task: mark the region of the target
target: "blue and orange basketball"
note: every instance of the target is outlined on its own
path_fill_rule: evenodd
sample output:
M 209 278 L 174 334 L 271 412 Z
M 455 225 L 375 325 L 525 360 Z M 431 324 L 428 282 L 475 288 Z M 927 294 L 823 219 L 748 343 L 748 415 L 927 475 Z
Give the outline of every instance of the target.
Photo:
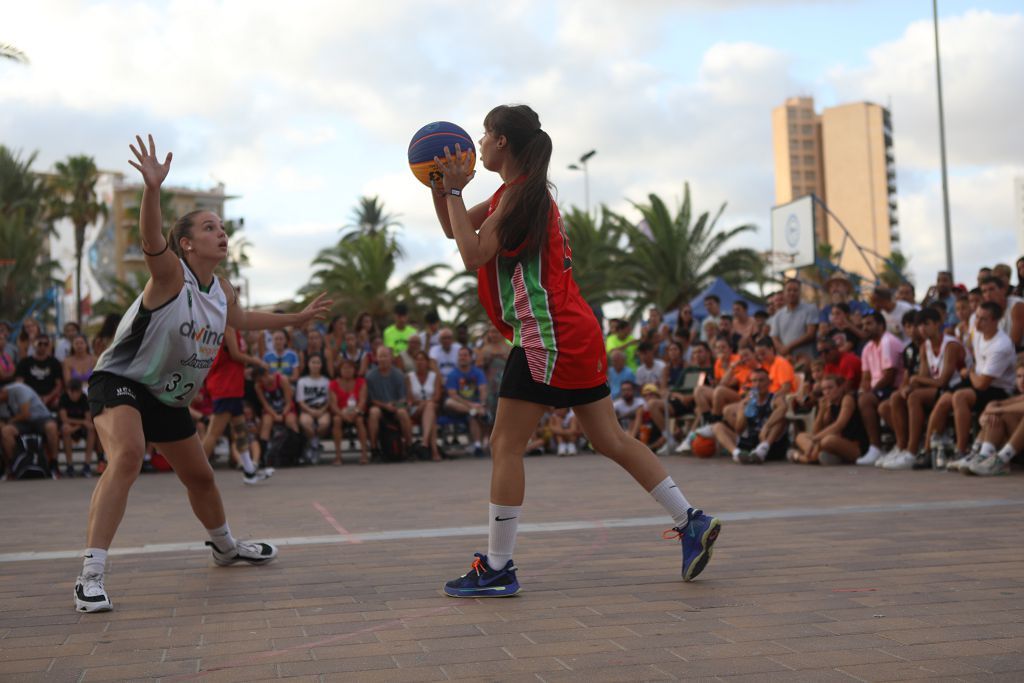
M 411 141 L 408 150 L 409 165 L 414 175 L 425 185 L 430 186 L 431 180 L 440 181 L 441 175 L 434 161 L 435 156 L 443 159 L 445 146 L 454 156 L 456 143 L 460 145 L 462 152 L 470 154 L 470 170 L 475 165 L 476 155 L 473 141 L 467 132 L 456 124 L 443 121 L 437 121 L 424 126 L 416 132 Z

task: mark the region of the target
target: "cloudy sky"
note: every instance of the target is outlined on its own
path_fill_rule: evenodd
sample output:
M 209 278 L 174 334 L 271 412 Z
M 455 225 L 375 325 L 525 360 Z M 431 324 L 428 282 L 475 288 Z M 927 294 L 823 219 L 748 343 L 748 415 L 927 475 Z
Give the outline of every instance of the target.
M 555 143 L 551 172 L 561 205 L 584 204 L 583 175 L 566 168 L 586 150 L 599 150 L 590 163 L 591 201 L 629 212 L 628 199 L 641 200 L 652 191 L 675 203 L 689 180 L 697 207 L 710 210 L 727 200 L 724 226 L 753 221 L 761 230 L 746 243 L 765 250 L 769 244 L 769 210 L 774 201 L 770 111 L 787 96 L 811 95 L 819 108 L 858 99 L 892 108 L 902 241 L 920 285 L 945 264 L 930 0 L 564 0 L 507 0 L 503 3 L 232 0 L 110 1 L 0 0 L 0 39 L 27 52 L 31 65 L 0 64 L 0 144 L 38 154 L 40 171 L 71 153 L 93 154 L 101 168 L 129 173 L 127 144 L 136 132 L 153 132 L 161 148 L 176 153 L 170 183 L 205 187 L 222 180 L 239 199 L 229 203 L 227 217 L 245 217 L 253 264 L 249 272 L 255 301 L 268 302 L 291 296 L 308 279 L 312 255 L 335 241 L 360 195 L 378 195 L 404 225 L 405 271 L 437 260 L 456 264 L 453 247 L 437 229 L 428 192 L 408 171 L 405 155 L 410 135 L 426 121 L 453 120 L 478 137 L 485 112 L 498 103 L 523 102 L 535 107 Z M 939 0 L 956 277 L 966 281 L 982 263 L 1013 260 L 1018 251 L 1012 179 L 1024 175 L 1024 87 L 1024 10 L 1018 0 Z M 485 171 L 466 190 L 470 202 L 485 199 L 501 181 Z

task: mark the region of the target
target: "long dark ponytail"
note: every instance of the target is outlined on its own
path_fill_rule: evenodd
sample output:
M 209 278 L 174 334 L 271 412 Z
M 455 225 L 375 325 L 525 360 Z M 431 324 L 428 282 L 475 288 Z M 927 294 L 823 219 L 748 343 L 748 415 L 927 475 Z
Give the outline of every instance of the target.
M 526 179 L 509 187 L 506 208 L 497 229 L 502 250 L 511 251 L 519 249 L 519 259 L 536 253 L 546 235 L 551 206 L 547 173 L 552 151 L 552 143 L 548 134 L 542 130 L 538 115 L 527 105 L 502 105 L 492 109 L 485 118 L 484 127 L 496 136 L 504 136 L 508 142 L 511 155 Z

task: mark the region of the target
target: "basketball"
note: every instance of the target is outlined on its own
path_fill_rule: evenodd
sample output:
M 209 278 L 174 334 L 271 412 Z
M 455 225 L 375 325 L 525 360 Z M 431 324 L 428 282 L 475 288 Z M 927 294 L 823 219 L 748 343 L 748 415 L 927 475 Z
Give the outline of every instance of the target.
M 435 156 L 442 158 L 446 155 L 443 149 L 447 146 L 452 154 L 455 155 L 455 145 L 459 144 L 463 153 L 470 153 L 470 172 L 475 164 L 475 146 L 469 134 L 456 124 L 443 121 L 437 121 L 426 125 L 419 129 L 412 138 L 408 150 L 408 157 L 410 168 L 417 179 L 425 185 L 430 186 L 432 180 L 441 182 L 441 175 L 434 160 Z
M 696 436 L 691 446 L 692 452 L 696 457 L 705 458 L 712 458 L 717 452 L 717 442 L 713 439 L 700 436 Z

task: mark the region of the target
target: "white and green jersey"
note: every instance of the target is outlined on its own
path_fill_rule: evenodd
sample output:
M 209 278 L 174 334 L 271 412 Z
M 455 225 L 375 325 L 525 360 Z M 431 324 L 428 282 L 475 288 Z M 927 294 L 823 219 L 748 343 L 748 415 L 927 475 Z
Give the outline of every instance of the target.
M 118 326 L 113 342 L 98 359 L 95 372 L 106 372 L 144 384 L 156 398 L 170 407 L 187 407 L 202 385 L 223 341 L 227 318 L 227 299 L 219 282 L 215 277 L 209 292 L 203 292 L 195 275 L 180 258 L 185 282 L 177 296 L 154 310 L 143 307 L 142 294 L 133 302 Z

